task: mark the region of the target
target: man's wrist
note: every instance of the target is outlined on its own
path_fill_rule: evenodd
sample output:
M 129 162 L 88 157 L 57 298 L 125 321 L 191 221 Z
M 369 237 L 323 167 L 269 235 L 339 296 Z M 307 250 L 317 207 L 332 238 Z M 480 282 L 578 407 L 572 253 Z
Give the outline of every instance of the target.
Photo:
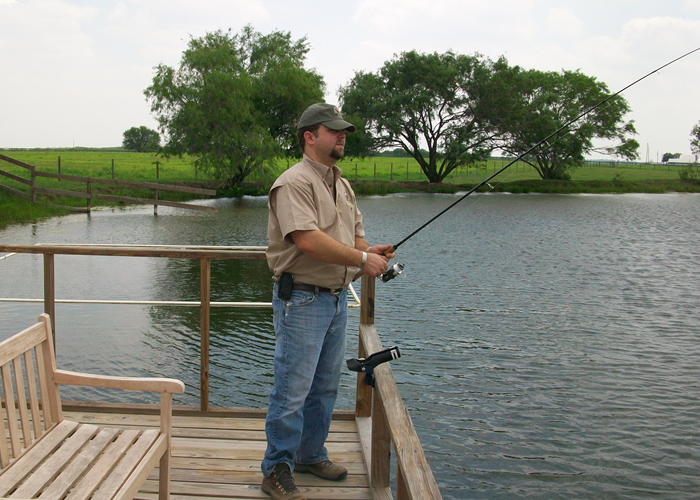
M 363 251 L 361 251 L 362 255 L 361 260 L 359 267 L 359 269 L 362 269 L 366 262 L 368 257 L 367 252 Z

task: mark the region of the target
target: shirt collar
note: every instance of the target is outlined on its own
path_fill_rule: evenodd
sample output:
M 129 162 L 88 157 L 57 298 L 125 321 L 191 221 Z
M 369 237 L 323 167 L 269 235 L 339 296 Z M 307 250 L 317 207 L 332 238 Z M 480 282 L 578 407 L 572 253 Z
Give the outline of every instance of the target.
M 331 168 L 324 164 L 313 160 L 308 155 L 304 154 L 303 159 L 304 163 L 308 165 L 318 174 L 321 179 L 325 181 L 329 175 L 332 175 L 333 182 L 337 179 L 342 176 L 342 171 L 336 164 Z

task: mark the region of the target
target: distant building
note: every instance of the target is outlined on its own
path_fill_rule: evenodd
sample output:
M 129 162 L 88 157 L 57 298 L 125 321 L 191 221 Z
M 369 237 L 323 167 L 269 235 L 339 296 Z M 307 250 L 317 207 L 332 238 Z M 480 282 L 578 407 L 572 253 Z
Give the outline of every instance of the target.
M 668 160 L 668 164 L 690 164 L 698 162 L 698 155 L 686 154 L 687 155 L 682 155 L 678 158 L 672 158 Z

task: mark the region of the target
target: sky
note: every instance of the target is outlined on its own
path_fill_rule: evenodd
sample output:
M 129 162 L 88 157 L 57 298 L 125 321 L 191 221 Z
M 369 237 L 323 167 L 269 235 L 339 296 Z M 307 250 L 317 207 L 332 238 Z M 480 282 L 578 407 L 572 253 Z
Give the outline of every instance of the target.
M 137 125 L 158 129 L 143 92 L 152 82 L 155 66 L 162 63 L 176 68 L 189 40 L 219 29 L 238 32 L 248 24 L 263 35 L 276 30 L 290 32 L 294 40 L 306 37 L 310 47 L 306 64 L 323 76 L 327 86 L 326 101 L 336 104 L 338 87 L 347 84 L 357 71 L 376 72 L 385 62 L 404 51 L 478 53 L 495 60 L 504 55 L 510 64 L 543 71 L 578 70 L 605 83 L 613 93 L 671 60 L 700 47 L 700 0 L 479 0 L 353 0 L 317 2 L 297 0 L 0 0 L 0 148 L 120 147 L 124 131 Z M 635 122 L 641 160 L 659 161 L 665 152 L 690 154 L 690 131 L 700 120 L 700 50 L 623 92 L 632 110 L 625 118 Z

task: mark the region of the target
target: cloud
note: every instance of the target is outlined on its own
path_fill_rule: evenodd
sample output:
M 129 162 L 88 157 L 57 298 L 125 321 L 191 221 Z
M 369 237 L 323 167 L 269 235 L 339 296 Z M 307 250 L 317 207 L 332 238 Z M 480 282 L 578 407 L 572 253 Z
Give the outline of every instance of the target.
M 546 19 L 547 28 L 553 33 L 561 37 L 572 38 L 578 37 L 583 31 L 583 24 L 573 10 L 568 8 L 563 8 L 555 7 L 550 9 Z

